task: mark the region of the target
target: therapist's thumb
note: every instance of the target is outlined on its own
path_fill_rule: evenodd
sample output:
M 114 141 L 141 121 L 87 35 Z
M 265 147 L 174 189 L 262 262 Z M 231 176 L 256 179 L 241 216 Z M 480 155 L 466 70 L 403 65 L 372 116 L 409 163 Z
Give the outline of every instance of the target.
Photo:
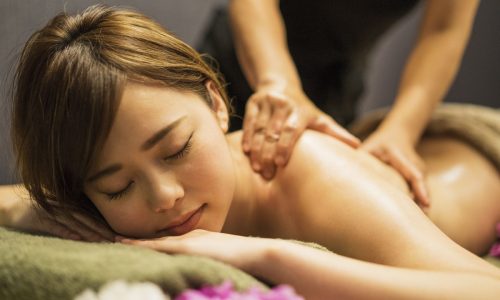
M 361 141 L 337 123 L 334 119 L 327 115 L 321 113 L 308 124 L 307 128 L 327 134 L 345 143 L 354 148 L 358 148 L 361 144 Z

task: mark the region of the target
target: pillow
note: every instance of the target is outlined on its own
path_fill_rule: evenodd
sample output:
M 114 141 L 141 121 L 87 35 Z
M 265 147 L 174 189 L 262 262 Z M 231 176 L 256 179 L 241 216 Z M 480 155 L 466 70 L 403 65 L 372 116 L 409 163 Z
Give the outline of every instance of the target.
M 52 237 L 28 234 L 0 227 L 0 299 L 71 299 L 87 288 L 98 290 L 100 286 L 110 281 L 121 279 L 128 281 L 141 282 L 146 281 L 155 283 L 170 295 L 176 295 L 188 288 L 198 288 L 204 284 L 218 284 L 227 280 L 231 281 L 236 289 L 246 289 L 256 286 L 265 288 L 264 284 L 251 276 L 233 267 L 208 258 L 183 255 L 170 255 L 141 247 L 109 243 L 92 243 L 68 240 Z

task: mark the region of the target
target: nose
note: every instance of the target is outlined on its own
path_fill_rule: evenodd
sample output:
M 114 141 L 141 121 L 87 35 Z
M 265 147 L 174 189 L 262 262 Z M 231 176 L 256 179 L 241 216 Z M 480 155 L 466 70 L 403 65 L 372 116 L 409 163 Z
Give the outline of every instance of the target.
M 165 174 L 160 174 L 152 183 L 150 199 L 150 206 L 153 211 L 158 213 L 166 211 L 173 208 L 178 200 L 182 199 L 184 196 L 184 190 L 181 184 L 172 176 Z

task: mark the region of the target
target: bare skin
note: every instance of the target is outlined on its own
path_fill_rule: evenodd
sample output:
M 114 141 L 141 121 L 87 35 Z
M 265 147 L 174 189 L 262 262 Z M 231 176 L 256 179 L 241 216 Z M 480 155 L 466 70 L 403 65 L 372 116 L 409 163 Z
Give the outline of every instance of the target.
M 288 48 L 285 24 L 279 8 L 279 0 L 231 0 L 228 5 L 237 55 L 247 80 L 255 93 L 248 99 L 243 126 L 243 147 L 252 161 L 254 169 L 268 179 L 274 174 L 275 166 L 284 166 L 292 152 L 295 143 L 303 130 L 307 128 L 328 134 L 356 148 L 359 142 L 349 135 L 332 119 L 320 111 L 304 93 L 297 69 Z M 457 72 L 470 35 L 479 0 L 467 1 L 443 0 L 439 1 L 425 1 L 425 7 L 418 37 L 405 66 L 393 107 L 381 125 L 362 143 L 361 148 L 392 166 L 402 174 L 411 187 L 417 201 L 425 206 L 429 204 L 428 193 L 424 181 L 424 165 L 415 148 L 435 108 L 439 103 L 450 86 Z M 271 138 L 265 138 L 263 133 Z
M 115 232 L 138 238 L 160 237 L 158 230 L 172 224 L 188 211 L 204 206 L 196 228 L 242 235 L 288 238 L 317 242 L 342 255 L 384 265 L 428 270 L 476 273 L 500 278 L 500 271 L 458 245 L 440 231 L 411 199 L 405 180 L 395 171 L 366 152 L 355 150 L 341 142 L 314 131 L 308 131 L 301 137 L 287 166 L 278 170 L 273 180 L 267 181 L 254 172 L 247 157 L 241 149 L 241 133 L 223 135 L 227 128 L 227 112 L 222 100 L 211 84 L 207 84 L 213 103 L 211 108 L 196 94 L 168 89 L 164 87 L 130 83 L 125 90 L 115 122 L 92 173 L 96 173 L 111 164 L 120 164 L 120 170 L 86 184 L 85 191 Z M 484 210 L 474 212 L 492 223 L 498 221 L 499 204 L 488 197 L 498 196 L 499 176 L 490 164 L 476 152 L 464 145 L 451 156 L 455 140 L 429 141 L 422 144 L 422 155 L 431 166 L 428 175 L 434 201 L 441 201 L 438 195 L 450 191 L 449 196 L 457 199 L 454 205 L 429 211 L 431 218 L 438 220 L 444 229 L 453 228 L 464 244 L 476 245 L 470 236 L 461 234 L 463 219 L 476 220 L 471 216 L 444 217 L 452 208 L 470 203 L 470 195 L 474 194 L 475 206 L 489 205 Z M 180 124 L 154 146 L 146 150 L 141 146 L 148 137 L 172 122 Z M 457 176 L 445 176 L 446 171 L 458 164 L 466 169 Z M 490 230 L 487 224 L 471 223 L 470 232 L 481 232 L 475 230 Z M 486 248 L 491 236 L 477 242 L 477 249 Z M 187 145 L 190 141 L 189 152 L 176 159 L 177 153 Z M 464 181 L 478 189 L 462 190 Z M 109 196 L 123 191 L 123 195 L 112 201 Z M 468 176 L 484 179 L 480 181 L 472 181 Z M 442 189 L 443 178 L 448 184 Z
M 247 237 L 200 230 L 196 230 L 182 236 L 148 240 L 140 240 L 120 239 L 122 243 L 147 247 L 167 253 L 180 253 L 207 256 L 225 262 L 271 282 L 290 284 L 303 296 L 307 299 L 428 299 L 497 299 L 500 292 L 500 280 L 488 276 L 462 272 L 444 271 L 438 272 L 386 266 L 360 261 L 284 240 Z
M 495 239 L 495 226 L 500 220 L 500 175 L 491 162 L 479 153 L 476 149 L 465 143 L 453 138 L 434 137 L 424 139 L 419 145 L 417 150 L 424 159 L 427 167 L 427 174 L 426 185 L 428 186 L 433 203 L 426 211 L 429 218 L 444 232 L 455 241 L 465 248 L 479 255 L 484 255 Z
M 287 167 L 276 174 L 276 178 L 269 184 L 263 181 L 259 183 L 262 198 L 258 200 L 258 221 L 252 231 L 224 227 L 223 232 L 295 239 L 317 242 L 339 254 L 372 262 L 396 266 L 427 269 L 463 270 L 471 268 L 481 272 L 499 274 L 498 270 L 492 268 L 454 243 L 434 226 L 429 220 L 435 222 L 443 231 L 465 247 L 478 254 L 484 254 L 494 239 L 494 225 L 499 221 L 500 209 L 500 177 L 490 162 L 469 146 L 454 139 L 425 139 L 419 147 L 420 154 L 429 165 L 427 182 L 433 202 L 427 210 L 428 219 L 411 199 L 407 185 L 399 173 L 362 151 L 357 151 L 323 135 L 307 131 L 300 141 Z M 240 144 L 240 134 L 233 134 L 229 139 L 233 148 Z M 229 213 L 229 218 L 233 217 L 241 227 L 243 216 Z M 449 175 L 456 168 L 464 168 L 453 176 Z
M 275 239 L 251 238 L 197 230 L 181 236 L 142 240 L 118 239 L 121 243 L 146 247 L 169 253 L 182 253 L 208 256 L 230 264 L 272 282 L 290 284 L 308 299 L 444 299 L 468 299 L 472 298 L 495 299 L 499 291 L 500 272 L 453 242 L 434 226 L 430 220 L 463 246 L 480 254 L 489 246 L 494 236 L 494 226 L 499 220 L 500 205 L 499 174 L 490 162 L 470 146 L 456 139 L 441 136 L 424 139 L 417 148 L 428 166 L 426 182 L 429 186 L 432 203 L 426 210 L 428 219 L 411 199 L 407 184 L 397 171 L 383 164 L 362 150 L 355 150 L 335 140 L 307 130 L 299 141 L 288 166 L 278 172 L 270 184 L 255 174 L 247 178 L 259 192 L 256 208 L 235 198 L 223 232 L 305 240 L 318 242 L 334 250 L 334 254 Z M 227 136 L 235 161 L 241 167 L 250 168 L 240 152 L 241 132 Z M 247 225 L 244 221 L 248 215 L 259 216 L 253 227 Z M 345 257 L 347 256 L 377 263 L 373 264 Z

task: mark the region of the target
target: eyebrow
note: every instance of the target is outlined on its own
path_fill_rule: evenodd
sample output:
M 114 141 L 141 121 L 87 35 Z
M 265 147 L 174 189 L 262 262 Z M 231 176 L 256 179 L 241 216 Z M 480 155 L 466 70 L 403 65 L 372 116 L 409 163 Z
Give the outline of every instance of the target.
M 157 132 L 152 136 L 146 140 L 140 148 L 141 151 L 146 151 L 150 149 L 166 136 L 184 120 L 185 120 L 186 116 L 182 116 L 173 122 L 164 127 Z M 108 176 L 122 169 L 123 166 L 120 164 L 113 164 L 96 173 L 88 178 L 86 182 L 92 182 L 103 177 Z
M 185 120 L 186 116 L 183 116 L 161 129 L 148 139 L 147 139 L 141 147 L 141 151 L 145 151 L 150 149 L 155 145 L 182 122 L 184 120 Z

